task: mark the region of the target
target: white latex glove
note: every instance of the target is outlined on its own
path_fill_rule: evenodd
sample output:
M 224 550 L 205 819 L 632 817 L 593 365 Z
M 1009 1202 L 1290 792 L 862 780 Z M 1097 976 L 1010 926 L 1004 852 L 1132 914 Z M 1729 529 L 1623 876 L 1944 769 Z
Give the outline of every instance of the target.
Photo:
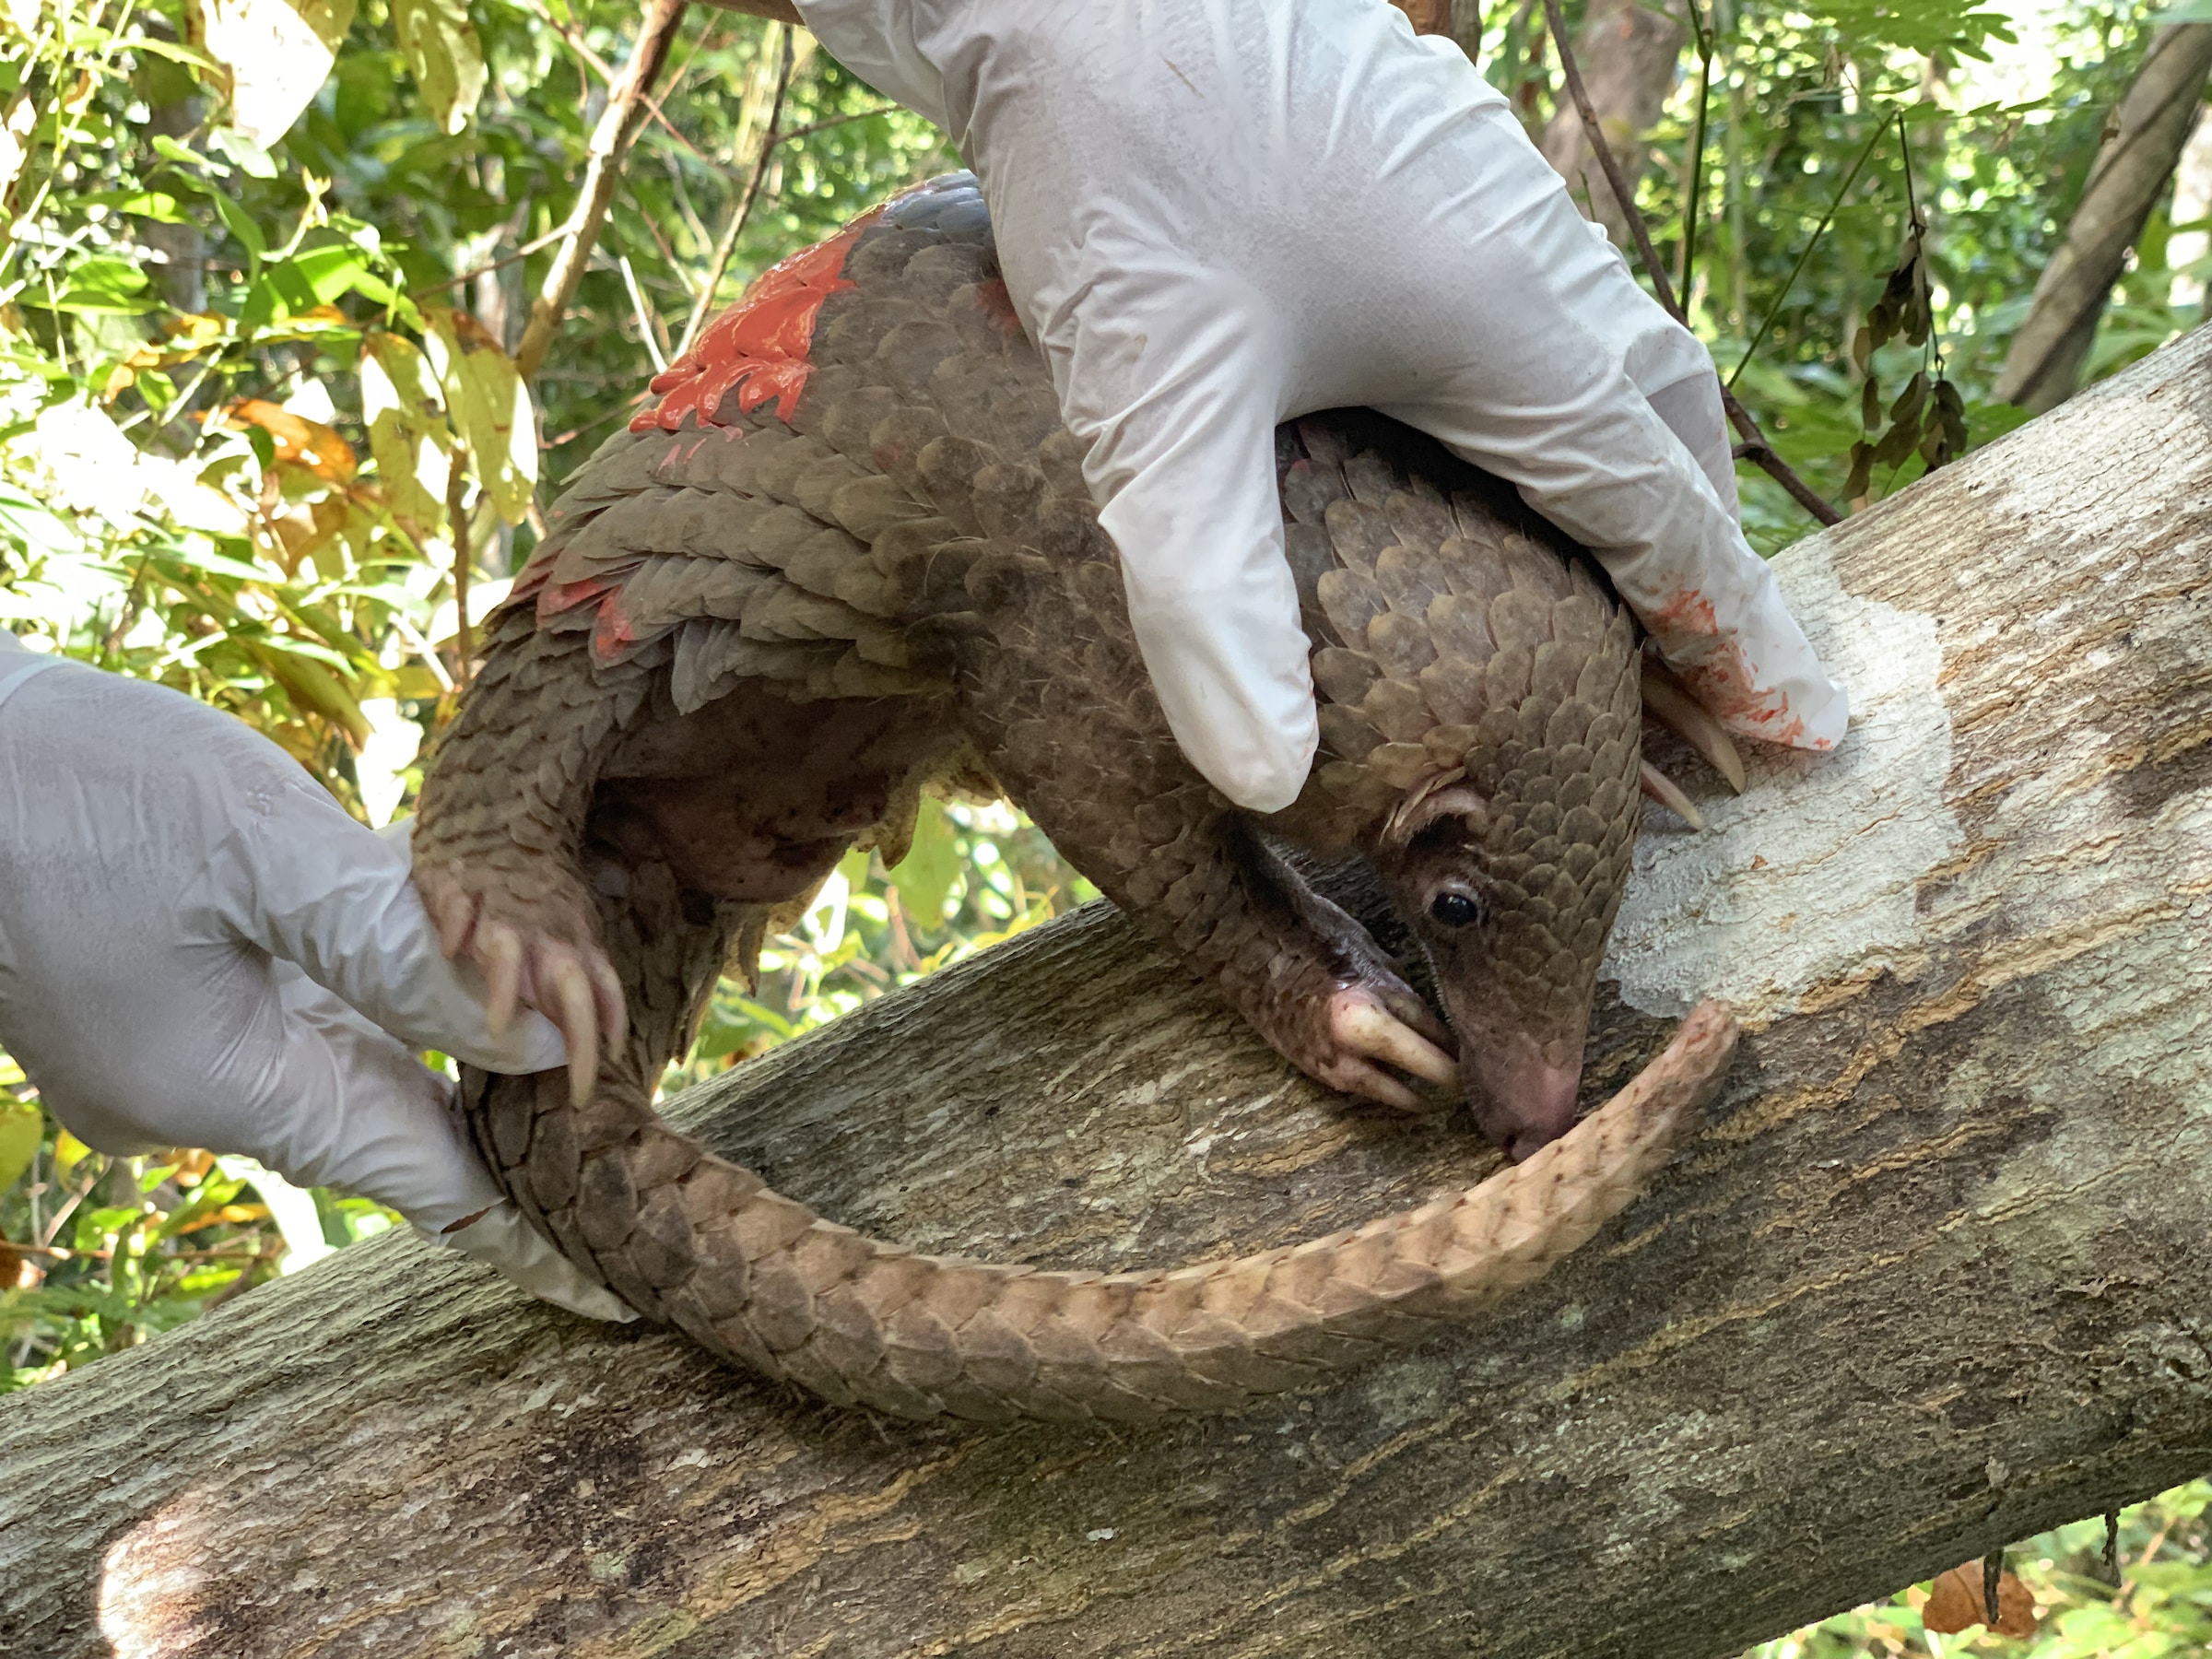
M 940 124 L 982 177 L 1014 307 L 1048 359 L 1066 424 L 1090 444 L 1086 475 L 1122 558 L 1136 637 L 1175 734 L 1191 760 L 1235 802 L 1264 811 L 1286 806 L 1302 786 L 1319 735 L 1293 580 L 1282 556 L 1271 432 L 1285 418 L 1326 407 L 1367 405 L 1419 428 L 1517 487 L 1532 507 L 1593 548 L 1693 691 L 1735 732 L 1818 749 L 1840 739 L 1848 712 L 1740 531 L 1729 449 L 1711 357 L 1637 287 L 1619 254 L 1580 215 L 1505 103 L 1449 41 L 1416 38 L 1402 13 L 1375 0 L 797 0 L 807 25 L 853 73 Z
M 88 1145 L 119 1156 L 180 1145 L 249 1155 L 299 1186 L 342 1185 L 402 1211 L 425 1236 L 483 1260 L 542 1298 L 603 1319 L 632 1315 L 559 1257 L 498 1192 L 448 1110 L 452 1085 L 413 1057 L 431 1047 L 491 1070 L 525 1073 L 561 1066 L 566 1050 L 551 1024 L 526 1013 L 496 1039 L 486 1028 L 481 983 L 446 961 L 409 879 L 406 849 L 356 824 L 289 757 L 238 722 L 173 691 L 29 653 L 0 629 L 0 1036 L 57 1118 Z

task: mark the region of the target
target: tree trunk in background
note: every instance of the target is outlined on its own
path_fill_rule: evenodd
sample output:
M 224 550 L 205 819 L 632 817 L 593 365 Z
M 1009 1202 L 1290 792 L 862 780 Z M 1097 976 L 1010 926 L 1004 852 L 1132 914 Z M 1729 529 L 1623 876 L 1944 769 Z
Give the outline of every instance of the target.
M 1641 139 L 1658 120 L 1674 82 L 1688 32 L 1684 0 L 1592 0 L 1573 45 L 1578 65 L 1606 138 L 1630 186 L 1643 176 L 1651 150 Z M 1577 110 L 1562 93 L 1539 145 L 1547 159 L 1565 178 L 1579 206 L 1605 227 L 1617 247 L 1630 246 L 1626 219 L 1594 156 Z
M 1619 1083 L 1692 994 L 1730 998 L 1748 1033 L 1710 1124 L 1647 1194 L 1553 1276 L 1476 1326 L 1243 1415 L 1145 1430 L 918 1426 L 837 1411 L 717 1368 L 670 1334 L 586 1325 L 398 1234 L 352 1250 L 148 1345 L 0 1402 L 0 1652 L 30 1659 L 348 1659 L 357 1654 L 1030 1659 L 1515 1659 L 1564 1653 L 1705 1659 L 1878 1594 L 2055 1524 L 2140 1499 L 2212 1466 L 2212 335 L 2195 335 L 1776 561 L 1797 615 L 1853 692 L 1853 732 L 1832 758 L 1761 753 L 1741 798 L 1702 798 L 1713 828 L 1646 832 L 1592 1041 L 1592 1091 Z M 1467 1181 L 1491 1160 L 1465 1127 L 1349 1110 L 1306 1083 L 1110 912 L 1095 907 L 947 971 L 682 1098 L 676 1116 L 807 1205 L 922 1248 L 1106 1269 L 1199 1258 L 1314 1236 Z
M 1391 4 L 1406 14 L 1418 34 L 1453 34 L 1451 0 L 1391 0 Z
M 2212 218 L 2212 123 L 2206 120 L 2201 107 L 2193 131 L 2182 151 L 2174 171 L 2174 190 L 2169 220 L 2176 226 L 2201 222 Z M 2194 264 L 2212 253 L 2212 235 L 2202 229 L 2178 231 L 2168 240 L 2168 263 L 2170 269 Z M 2205 276 L 2176 274 L 2171 279 L 2168 302 L 2178 311 L 2196 308 L 2201 312 L 2206 287 Z
M 2039 412 L 2051 409 L 2072 394 L 2077 384 L 2109 294 L 2150 213 L 2168 184 L 2195 122 L 2212 63 L 2212 24 L 2194 23 L 2161 27 L 2118 111 L 2060 244 L 2039 279 L 2027 319 L 2014 336 L 1993 392 L 1994 398 Z

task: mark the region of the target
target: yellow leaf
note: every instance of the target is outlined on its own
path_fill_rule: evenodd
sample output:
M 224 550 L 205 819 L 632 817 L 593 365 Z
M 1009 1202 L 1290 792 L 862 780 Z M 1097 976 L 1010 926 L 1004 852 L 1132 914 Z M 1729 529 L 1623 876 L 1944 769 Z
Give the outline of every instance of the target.
M 288 131 L 328 76 L 337 48 L 351 26 L 357 0 L 190 0 L 187 23 L 188 40 L 206 50 L 227 72 L 231 107 L 230 125 L 257 145 L 270 146 Z
M 498 512 L 512 524 L 527 518 L 537 477 L 536 429 L 529 395 L 515 364 L 471 315 L 446 308 L 426 308 L 430 361 L 437 370 L 456 435 L 466 443 L 474 470 Z
M 57 1175 L 66 1180 L 85 1158 L 92 1155 L 92 1149 L 80 1141 L 72 1134 L 65 1129 L 58 1134 L 55 1142 L 53 1159 Z
M 0 1194 L 12 1186 L 29 1168 L 37 1153 L 43 1132 L 43 1114 L 37 1104 L 0 1099 Z
M 487 79 L 480 39 L 468 18 L 465 0 L 393 0 L 392 18 L 401 53 L 434 120 L 448 136 L 460 133 L 476 106 Z
M 416 347 L 398 335 L 379 331 L 366 338 L 359 366 L 365 419 L 386 501 L 393 514 L 418 531 L 440 524 L 444 512 L 448 463 L 453 442 L 429 362 Z

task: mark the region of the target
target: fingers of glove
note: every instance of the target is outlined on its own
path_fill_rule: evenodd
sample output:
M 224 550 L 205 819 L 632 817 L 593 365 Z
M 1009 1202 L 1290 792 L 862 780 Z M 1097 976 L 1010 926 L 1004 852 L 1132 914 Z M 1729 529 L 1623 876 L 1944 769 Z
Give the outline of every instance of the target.
M 299 1185 L 335 1185 L 365 1194 L 434 1230 L 485 1209 L 501 1196 L 452 1114 L 452 1083 L 421 1065 L 403 1044 L 381 1030 L 335 995 L 279 963 L 275 975 L 286 1041 L 279 1095 L 260 1103 L 261 1145 L 223 1148 L 247 1151 Z
M 438 933 L 411 880 L 404 834 L 365 830 L 327 799 L 287 795 L 240 838 L 229 875 L 229 900 L 246 935 L 281 959 L 297 961 L 309 975 L 411 1046 L 437 1050 L 485 1069 L 512 1074 L 558 1068 L 567 1055 L 555 1025 L 530 1010 L 494 1025 L 492 990 L 472 964 L 447 960 Z
M 1692 689 L 1731 730 L 1820 748 L 1841 737 L 1845 703 L 1780 601 L 1770 572 L 1745 542 L 1734 510 L 1717 403 L 1702 348 L 1640 291 L 1619 261 L 1590 239 L 1562 191 L 1527 202 L 1505 236 L 1481 225 L 1468 230 L 1468 265 L 1460 288 L 1470 295 L 1511 295 L 1510 302 L 1459 305 L 1453 319 L 1462 366 L 1416 401 L 1379 402 L 1376 406 L 1432 434 L 1461 454 L 1515 484 L 1532 506 L 1590 547 Z M 1697 443 L 1688 444 L 1646 393 L 1642 379 Z
M 1302 787 L 1318 744 L 1318 726 L 1296 582 L 1285 559 L 1274 468 L 1274 407 L 1247 399 L 1241 407 L 1151 410 L 1156 442 L 1138 444 L 1120 433 L 1105 446 L 1104 463 L 1127 476 L 1101 510 L 1100 522 L 1120 551 L 1135 638 L 1171 728 L 1186 758 L 1231 802 L 1266 813 L 1289 806 Z
M 1652 408 L 1695 459 L 1724 507 L 1740 523 L 1740 508 L 1733 445 L 1729 438 L 1718 374 L 1708 365 L 1700 372 L 1645 392 Z
M 512 1202 L 501 1199 L 480 1216 L 449 1231 L 417 1230 L 434 1243 L 483 1262 L 536 1298 L 589 1318 L 613 1323 L 629 1323 L 639 1316 L 618 1298 L 567 1261 L 537 1232 Z

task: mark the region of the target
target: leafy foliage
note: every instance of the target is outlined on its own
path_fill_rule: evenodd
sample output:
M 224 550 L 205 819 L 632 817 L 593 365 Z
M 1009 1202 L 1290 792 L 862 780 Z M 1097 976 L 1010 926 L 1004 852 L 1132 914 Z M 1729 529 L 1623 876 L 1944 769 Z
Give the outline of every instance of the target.
M 1936 1631 L 1951 1620 L 1930 1618 L 1931 1593 L 1945 1586 L 1924 1584 L 1752 1650 L 1746 1659 L 1860 1659 L 1881 1655 L 2004 1654 L 2009 1659 L 2159 1659 L 2212 1652 L 2212 1530 L 2206 1524 L 2212 1482 L 2200 1479 L 2122 1513 L 2112 1570 L 2104 1563 L 2105 1524 L 2098 1517 L 2074 1523 L 2027 1541 L 2007 1552 L 2007 1563 L 2037 1607 L 2038 1627 L 2032 1635 L 2015 1640 L 1979 1628 L 1944 1636 Z M 1978 1562 L 1964 1569 L 1974 1591 L 1968 1600 L 1969 1618 L 1978 1610 L 1982 1570 Z

